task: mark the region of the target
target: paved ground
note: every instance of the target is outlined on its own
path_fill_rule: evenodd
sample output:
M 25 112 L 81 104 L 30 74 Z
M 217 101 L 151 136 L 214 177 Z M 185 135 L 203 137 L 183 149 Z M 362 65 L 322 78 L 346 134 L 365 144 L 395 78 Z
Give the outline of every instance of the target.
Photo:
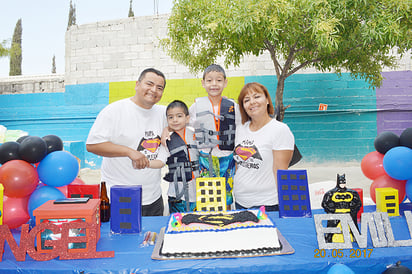
M 360 162 L 352 162 L 344 163 L 334 162 L 326 164 L 299 163 L 291 168 L 294 169 L 306 169 L 308 174 L 308 178 L 309 184 L 326 181 L 332 181 L 336 182 L 337 174 L 345 174 L 348 189 L 349 188 L 362 188 L 365 197 L 369 197 L 369 188 L 372 182 L 370 179 L 363 175 L 362 170 L 361 172 Z

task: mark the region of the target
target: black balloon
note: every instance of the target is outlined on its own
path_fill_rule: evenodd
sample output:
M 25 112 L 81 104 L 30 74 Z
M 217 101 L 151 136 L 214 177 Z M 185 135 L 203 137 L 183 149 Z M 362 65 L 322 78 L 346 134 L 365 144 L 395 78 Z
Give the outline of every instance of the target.
M 408 128 L 403 131 L 400 136 L 400 145 L 408 147 L 412 149 L 412 127 L 410 128 Z
M 0 146 L 0 164 L 3 164 L 9 161 L 14 160 L 20 160 L 19 151 L 20 144 L 16 142 L 6 142 L 1 145 Z
M 22 136 L 17 139 L 16 142 L 20 144 L 22 143 L 22 141 L 28 137 L 30 136 L 26 135 L 24 136 Z
M 382 274 L 412 274 L 412 269 L 411 271 L 408 267 L 401 265 L 401 263 L 399 260 L 396 264 L 391 266 L 385 270 Z
M 381 133 L 375 138 L 374 143 L 375 149 L 382 154 L 384 154 L 391 149 L 400 145 L 400 140 L 399 136 L 392 132 L 386 131 Z
M 55 151 L 59 151 L 63 150 L 63 141 L 58 136 L 54 135 L 47 135 L 42 138 L 46 143 L 47 145 L 47 154 L 48 154 Z
M 30 136 L 26 138 L 25 138 L 20 145 L 19 152 L 20 158 L 25 161 L 31 163 L 36 163 L 41 161 L 47 154 L 47 145 L 45 141 L 41 138 L 36 136 Z

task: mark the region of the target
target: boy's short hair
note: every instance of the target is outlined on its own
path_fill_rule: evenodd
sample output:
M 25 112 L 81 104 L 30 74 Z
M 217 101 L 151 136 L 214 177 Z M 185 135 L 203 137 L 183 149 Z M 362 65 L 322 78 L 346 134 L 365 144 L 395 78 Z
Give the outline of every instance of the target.
M 215 64 L 211 64 L 213 65 L 209 65 L 205 70 L 203 74 L 203 80 L 205 79 L 206 75 L 207 74 L 211 72 L 219 72 L 223 74 L 224 78 L 225 79 L 226 79 L 226 75 L 225 71 L 222 66 Z
M 169 104 L 166 109 L 166 116 L 167 114 L 169 109 L 176 108 L 182 108 L 184 113 L 186 116 L 189 115 L 189 111 L 187 106 L 183 101 L 179 100 L 175 100 L 170 103 Z

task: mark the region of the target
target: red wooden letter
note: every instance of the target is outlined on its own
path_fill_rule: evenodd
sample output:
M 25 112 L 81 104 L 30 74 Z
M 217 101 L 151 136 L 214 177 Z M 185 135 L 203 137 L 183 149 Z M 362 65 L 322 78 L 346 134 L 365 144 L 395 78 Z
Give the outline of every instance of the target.
M 21 231 L 20 244 L 20 248 L 17 244 L 8 226 L 9 225 L 1 225 L 0 228 L 0 261 L 2 261 L 2 257 L 4 252 L 4 246 L 6 240 L 8 244 L 9 245 L 12 252 L 16 259 L 16 261 L 25 261 L 27 248 L 27 243 L 26 239 L 28 239 L 28 231 L 29 225 L 27 224 L 23 224 L 22 227 Z
M 60 248 L 60 240 L 46 240 L 45 245 L 47 246 L 51 246 L 54 248 L 49 252 L 39 251 L 40 247 L 38 247 L 36 251 L 34 244 L 36 237 L 41 237 L 41 233 L 46 229 L 51 230 L 55 234 L 60 233 L 60 229 L 58 226 L 51 223 L 41 223 L 36 226 L 30 231 L 30 239 L 26 240 L 31 242 L 27 245 L 29 247 L 27 251 L 31 258 L 38 261 L 42 261 L 51 260 L 59 256 Z

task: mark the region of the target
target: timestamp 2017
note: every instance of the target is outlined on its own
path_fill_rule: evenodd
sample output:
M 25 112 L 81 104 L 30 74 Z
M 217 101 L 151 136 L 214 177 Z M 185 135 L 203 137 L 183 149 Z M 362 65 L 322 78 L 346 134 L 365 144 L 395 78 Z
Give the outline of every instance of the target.
M 350 258 L 370 258 L 371 255 L 373 251 L 373 249 L 351 249 L 347 250 L 350 252 L 344 252 L 344 250 L 340 249 L 333 249 L 329 250 L 321 249 L 315 249 L 314 252 L 314 258 L 341 258 L 345 257 Z

